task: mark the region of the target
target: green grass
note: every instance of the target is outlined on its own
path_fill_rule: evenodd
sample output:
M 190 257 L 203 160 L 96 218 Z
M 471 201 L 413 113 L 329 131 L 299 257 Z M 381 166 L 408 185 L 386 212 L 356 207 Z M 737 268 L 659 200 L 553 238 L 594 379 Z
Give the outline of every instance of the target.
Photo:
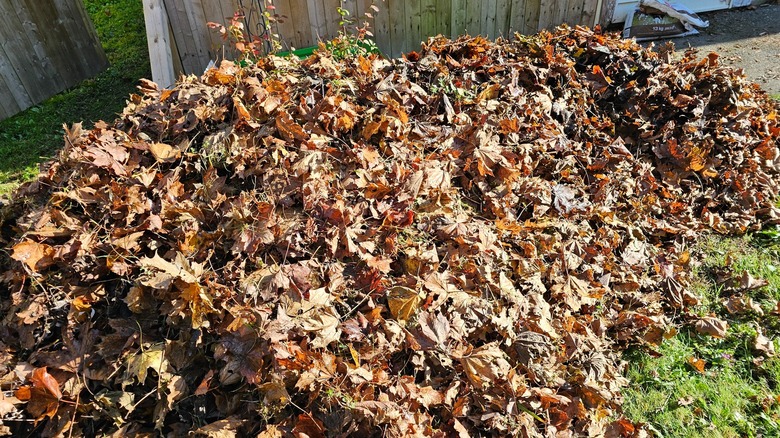
M 764 358 L 752 348 L 759 327 L 766 337 L 774 340 L 780 333 L 780 319 L 771 313 L 780 297 L 780 254 L 773 231 L 758 236 L 729 238 L 709 237 L 699 244 L 698 248 L 704 256 L 702 264 L 694 269 L 696 279 L 691 288 L 702 297 L 702 304 L 693 310 L 700 315 L 715 314 L 729 322 L 727 338 L 719 339 L 700 335 L 686 328 L 658 347 L 659 357 L 652 357 L 646 350 L 637 349 L 627 352 L 629 388 L 625 392 L 624 414 L 631 420 L 648 424 L 648 429 L 663 437 L 739 437 L 780 436 L 780 358 Z M 769 286 L 745 293 L 763 308 L 763 316 L 756 313 L 729 315 L 721 302 L 726 295 L 715 283 L 715 272 L 729 264 L 735 275 L 747 270 L 754 277 L 767 279 Z M 690 358 L 701 359 L 706 362 L 704 373 L 697 371 L 688 363 Z
M 134 92 L 138 79 L 150 76 L 150 72 L 141 0 L 84 0 L 87 10 L 95 26 L 111 66 L 97 77 L 85 81 L 75 87 L 0 123 L 0 196 L 6 195 L 22 182 L 29 180 L 37 175 L 39 163 L 54 155 L 62 146 L 63 123 L 70 124 L 81 121 L 90 126 L 99 120 L 113 121 L 124 106 L 127 96 Z

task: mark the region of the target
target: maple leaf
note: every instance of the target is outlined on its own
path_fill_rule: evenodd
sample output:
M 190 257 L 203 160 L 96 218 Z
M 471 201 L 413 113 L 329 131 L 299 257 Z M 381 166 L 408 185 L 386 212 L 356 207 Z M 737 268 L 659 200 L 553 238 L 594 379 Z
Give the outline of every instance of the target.
M 504 352 L 498 347 L 498 343 L 491 343 L 482 346 L 459 358 L 459 360 L 468 379 L 477 387 L 483 387 L 496 384 L 501 380 L 505 378 L 511 367 Z
M 313 333 L 315 337 L 311 344 L 313 348 L 323 348 L 339 339 L 341 334 L 340 321 L 340 316 L 332 304 L 332 298 L 325 288 L 310 290 L 308 299 L 298 301 L 290 300 L 283 300 L 282 305 L 286 314 L 290 317 L 294 323 L 306 332 Z
M 149 369 L 153 370 L 161 376 L 168 373 L 169 362 L 165 355 L 165 347 L 164 343 L 158 343 L 146 347 L 142 347 L 140 351 L 128 357 L 125 364 L 126 368 L 125 375 L 122 384 L 123 388 L 133 383 L 134 377 L 140 385 L 145 382 Z
M 219 378 L 222 385 L 230 385 L 239 382 L 241 378 L 245 378 L 249 384 L 258 383 L 262 377 L 261 373 L 264 363 L 265 347 L 263 343 L 258 341 L 257 333 L 243 325 L 235 334 L 224 335 L 216 349 L 214 356 L 216 360 L 223 360 L 227 363 L 220 369 Z
M 48 373 L 46 367 L 34 369 L 29 378 L 32 386 L 24 386 L 15 391 L 15 397 L 22 401 L 27 401 L 26 410 L 37 420 L 47 417 L 52 418 L 57 414 L 62 396 L 59 383 L 55 378 Z
M 395 286 L 389 290 L 387 295 L 389 310 L 394 318 L 401 321 L 406 321 L 410 319 L 417 310 L 422 298 L 418 292 L 412 289 L 402 286 Z
M 13 252 L 10 257 L 21 262 L 28 266 L 34 272 L 41 271 L 54 264 L 54 259 L 55 251 L 51 246 L 29 240 L 25 240 L 13 246 Z

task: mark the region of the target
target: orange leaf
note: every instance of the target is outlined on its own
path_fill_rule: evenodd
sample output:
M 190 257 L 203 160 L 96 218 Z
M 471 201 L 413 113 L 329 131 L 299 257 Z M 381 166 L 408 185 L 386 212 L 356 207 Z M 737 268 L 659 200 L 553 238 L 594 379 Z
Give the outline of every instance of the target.
M 26 409 L 32 416 L 39 420 L 45 417 L 53 417 L 56 413 L 59 407 L 59 403 L 62 396 L 57 380 L 47 372 L 46 367 L 35 369 L 31 375 L 30 380 L 32 387 L 28 386 L 23 387 L 16 391 L 15 396 L 21 400 L 29 400 Z
M 692 367 L 698 372 L 703 374 L 706 363 L 706 361 L 702 359 L 696 358 L 692 356 L 687 359 L 688 364 Z
M 55 250 L 50 246 L 45 244 L 35 242 L 31 240 L 24 240 L 13 247 L 12 258 L 25 264 L 33 271 L 37 272 L 51 266 L 54 262 L 53 258 Z

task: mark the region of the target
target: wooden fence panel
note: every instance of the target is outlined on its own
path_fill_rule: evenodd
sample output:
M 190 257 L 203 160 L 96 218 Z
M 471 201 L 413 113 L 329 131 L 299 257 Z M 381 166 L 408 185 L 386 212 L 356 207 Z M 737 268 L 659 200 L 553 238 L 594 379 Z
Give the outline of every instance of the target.
M 436 0 L 435 8 L 436 30 L 435 35 L 439 34 L 447 36 L 450 36 L 451 32 L 451 26 L 452 22 L 451 18 L 452 14 L 452 0 Z
M 437 35 L 438 33 L 436 15 L 437 12 L 436 7 L 436 0 L 421 0 L 420 5 L 420 41 L 425 41 L 428 37 Z
M 0 0 L 0 120 L 11 116 L 95 75 L 107 67 L 108 63 L 93 27 L 80 0 Z
M 463 34 L 481 35 L 495 38 L 500 36 L 511 37 L 514 32 L 529 34 L 563 23 L 593 25 L 603 19 L 603 11 L 613 0 L 350 0 L 343 0 L 344 7 L 350 11 L 351 29 L 367 20 L 379 48 L 386 55 L 395 57 L 405 52 L 419 49 L 420 42 L 438 34 L 454 37 Z M 200 73 L 202 68 L 190 71 L 195 66 L 206 66 L 207 59 L 219 59 L 227 52 L 220 49 L 224 43 L 216 32 L 205 27 L 205 20 L 225 24 L 238 6 L 238 0 L 165 0 L 169 15 L 174 14 L 178 17 L 170 20 L 176 44 L 174 50 L 178 49 L 186 73 Z M 275 12 L 287 18 L 273 27 L 287 47 L 303 48 L 337 36 L 340 30 L 339 0 L 274 0 Z M 253 11 L 249 19 L 260 20 L 259 11 Z M 243 4 L 256 6 L 258 2 L 244 0 Z M 378 11 L 370 10 L 372 4 L 377 5 Z M 365 12 L 371 12 L 372 18 L 365 18 Z
M 512 7 L 513 0 L 497 0 L 496 5 L 495 33 L 496 37 L 502 36 L 505 37 L 510 34 L 510 27 Z M 524 2 L 517 2 L 522 5 Z
M 451 18 L 450 37 L 454 38 L 467 31 L 467 13 L 466 6 L 467 0 L 451 0 Z
M 526 0 L 525 11 L 525 24 L 523 34 L 531 34 L 537 31 L 540 27 L 541 0 Z

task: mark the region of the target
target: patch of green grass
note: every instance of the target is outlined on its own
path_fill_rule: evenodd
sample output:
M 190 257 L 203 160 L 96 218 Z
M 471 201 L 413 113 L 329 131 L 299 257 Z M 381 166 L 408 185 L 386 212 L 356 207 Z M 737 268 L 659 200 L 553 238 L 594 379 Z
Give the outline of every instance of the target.
M 714 314 L 730 323 L 727 335 L 723 340 L 701 335 L 686 327 L 675 336 L 663 342 L 657 349 L 658 358 L 639 348 L 627 352 L 629 388 L 625 392 L 624 414 L 631 420 L 648 424 L 648 429 L 663 437 L 743 437 L 780 436 L 780 358 L 763 356 L 753 348 L 758 329 L 778 347 L 775 339 L 780 333 L 780 319 L 771 313 L 780 297 L 780 257 L 777 244 L 767 238 L 749 237 L 709 237 L 700 242 L 697 248 L 703 256 L 702 264 L 694 268 L 695 280 L 691 288 L 703 298 L 701 303 L 694 311 L 700 315 Z M 747 270 L 754 278 L 765 278 L 769 283 L 766 287 L 746 292 L 762 309 L 762 314 L 752 312 L 729 315 L 722 303 L 727 294 L 715 282 L 718 271 L 728 267 L 737 275 Z M 703 360 L 706 364 L 702 373 L 691 365 L 691 360 Z
M 150 76 L 150 71 L 142 7 L 142 2 L 135 0 L 83 0 L 111 65 L 106 71 L 15 116 L 0 122 L 0 196 L 7 194 L 22 182 L 32 179 L 38 172 L 38 164 L 54 155 L 62 146 L 62 125 L 84 121 L 87 128 L 99 120 L 113 121 L 125 105 L 128 95 L 134 92 L 139 78 Z

